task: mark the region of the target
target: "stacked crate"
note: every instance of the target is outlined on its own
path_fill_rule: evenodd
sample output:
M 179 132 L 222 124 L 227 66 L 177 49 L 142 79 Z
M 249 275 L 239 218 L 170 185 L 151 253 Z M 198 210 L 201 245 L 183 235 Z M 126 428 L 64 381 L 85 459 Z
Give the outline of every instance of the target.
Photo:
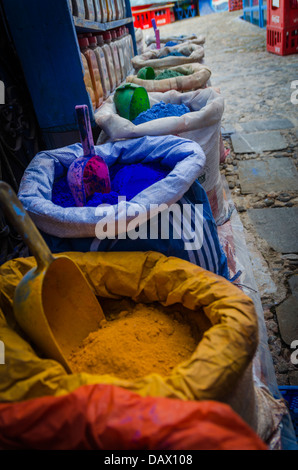
M 267 50 L 278 55 L 286 55 L 298 53 L 298 0 L 269 0 L 267 24 Z
M 228 7 L 229 11 L 233 11 L 240 10 L 243 8 L 243 0 L 228 0 Z

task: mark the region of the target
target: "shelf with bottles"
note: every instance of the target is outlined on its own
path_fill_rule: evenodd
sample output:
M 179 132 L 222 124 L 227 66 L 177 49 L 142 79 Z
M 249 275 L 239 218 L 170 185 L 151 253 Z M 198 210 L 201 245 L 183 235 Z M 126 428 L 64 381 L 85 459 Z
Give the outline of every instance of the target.
M 126 27 L 122 26 L 119 28 L 102 32 L 78 34 L 78 42 L 80 49 L 82 62 L 84 67 L 84 79 L 87 90 L 91 98 L 93 110 L 94 113 L 109 96 L 112 95 L 116 88 L 125 82 L 126 78 L 132 71 L 132 57 L 134 56 L 133 43 Z
M 81 19 L 83 23 L 78 22 L 74 16 L 68 0 L 25 0 L 2 0 L 3 8 L 8 29 L 22 68 L 38 122 L 48 149 L 61 147 L 78 141 L 76 136 L 77 124 L 75 106 L 79 104 L 88 104 L 91 121 L 95 125 L 94 114 L 94 109 L 84 81 L 84 70 L 78 38 L 80 34 L 100 32 L 102 22 L 92 26 L 93 22 L 89 18 Z M 136 54 L 136 46 L 133 22 L 129 22 L 131 14 L 129 0 L 125 0 L 126 10 L 126 17 L 119 20 L 104 23 L 104 31 L 118 29 L 114 26 L 121 22 L 122 28 L 126 28 L 130 35 L 133 44 L 134 54 Z
M 123 25 L 133 22 L 133 19 L 129 2 L 126 0 L 68 0 L 70 10 L 72 15 L 76 29 L 81 32 L 92 31 L 104 31 L 116 28 Z
M 92 31 L 97 32 L 95 31 L 103 32 L 108 30 L 115 29 L 123 25 L 131 23 L 134 19 L 131 17 L 126 18 L 118 20 L 115 20 L 108 23 L 98 23 L 93 21 L 81 19 L 83 18 L 73 17 L 74 23 L 75 26 L 77 31 L 81 33 Z
M 78 34 L 93 32 L 93 33 L 113 30 L 122 26 L 127 26 L 130 34 L 132 35 L 133 43 L 135 42 L 132 11 L 131 12 L 130 0 L 67 0 L 75 28 Z M 137 54 L 137 50 L 134 44 L 134 53 Z

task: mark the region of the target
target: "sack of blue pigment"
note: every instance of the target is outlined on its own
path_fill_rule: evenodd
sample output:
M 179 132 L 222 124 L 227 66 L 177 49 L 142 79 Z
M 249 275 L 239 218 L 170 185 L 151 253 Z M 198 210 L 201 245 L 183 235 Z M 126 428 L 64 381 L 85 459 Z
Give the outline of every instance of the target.
M 142 68 L 150 66 L 155 69 L 164 69 L 170 67 L 192 63 L 202 63 L 204 56 L 204 48 L 200 45 L 189 43 L 168 47 L 162 47 L 157 50 L 148 50 L 142 54 L 132 58 L 132 64 L 136 72 Z
M 108 195 L 95 194 L 87 202 L 86 207 L 76 207 L 71 197 L 66 178 L 68 168 L 74 160 L 82 155 L 82 145 L 77 144 L 60 149 L 42 152 L 36 155 L 27 168 L 21 181 L 18 197 L 41 232 L 53 253 L 72 251 L 86 252 L 93 251 L 155 251 L 189 261 L 224 277 L 229 278 L 227 259 L 219 242 L 217 229 L 206 193 L 197 179 L 205 163 L 205 155 L 201 147 L 193 141 L 174 136 L 146 137 L 106 143 L 95 147 L 96 154 L 101 155 L 109 166 L 112 189 Z
M 160 44 L 163 46 L 170 46 L 178 44 L 187 43 L 191 43 L 199 45 L 203 45 L 204 44 L 206 39 L 204 35 L 203 35 L 189 34 L 191 35 L 169 36 L 161 36 L 160 39 Z M 156 49 L 156 39 L 155 35 L 149 35 L 145 40 L 146 45 L 152 49 Z
M 198 177 L 200 182 L 207 193 L 214 219 L 219 226 L 229 219 L 234 208 L 227 196 L 220 171 L 221 145 L 221 121 L 224 109 L 224 98 L 212 88 L 206 88 L 184 93 L 173 90 L 163 93 L 154 92 L 148 93 L 151 109 L 137 117 L 137 121 L 133 122 L 118 116 L 112 96 L 107 100 L 95 114 L 95 118 L 98 125 L 102 130 L 97 143 L 102 143 L 108 140 L 126 139 L 149 135 L 151 136 L 174 135 L 189 139 L 201 146 L 206 156 L 206 162 Z M 175 110 L 181 108 L 185 109 L 179 112 Z

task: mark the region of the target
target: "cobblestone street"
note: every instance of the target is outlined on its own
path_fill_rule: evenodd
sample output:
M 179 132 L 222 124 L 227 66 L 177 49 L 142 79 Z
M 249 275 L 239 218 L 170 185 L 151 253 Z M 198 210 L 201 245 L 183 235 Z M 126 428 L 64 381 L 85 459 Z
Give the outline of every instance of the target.
M 298 66 L 297 55 L 280 56 L 266 52 L 266 30 L 241 20 L 242 11 L 212 14 L 184 20 L 163 26 L 160 30 L 161 36 L 166 36 L 192 33 L 205 35 L 205 63 L 212 69 L 211 85 L 219 89 L 225 100 L 225 109 L 222 127 L 225 146 L 230 149 L 230 154 L 221 166 L 221 171 L 226 177 L 232 197 L 243 224 L 253 270 L 263 305 L 269 345 L 279 385 L 298 385 L 298 368 L 291 359 L 293 341 L 298 340 L 298 177 L 297 169 L 298 159 L 298 105 L 293 102 L 295 91 L 290 84 L 298 79 Z M 152 29 L 144 32 L 144 39 L 153 33 Z

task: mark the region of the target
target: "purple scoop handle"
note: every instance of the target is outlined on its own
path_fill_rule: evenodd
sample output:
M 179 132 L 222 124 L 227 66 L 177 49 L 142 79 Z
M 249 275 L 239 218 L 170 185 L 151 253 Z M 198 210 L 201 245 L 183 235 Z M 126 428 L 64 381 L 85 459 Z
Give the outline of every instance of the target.
M 77 116 L 78 124 L 84 155 L 86 157 L 91 157 L 95 155 L 95 151 L 93 138 L 90 121 L 89 110 L 87 105 L 79 105 L 75 107 Z
M 87 105 L 79 105 L 75 107 L 77 116 L 78 124 L 84 155 L 73 162 L 68 169 L 67 178 L 69 186 L 77 206 L 81 207 L 85 205 L 88 197 L 92 196 L 96 192 L 107 193 L 111 191 L 111 186 L 108 166 L 107 165 L 102 157 L 95 155 L 95 150 L 89 114 L 89 110 Z
M 156 40 L 156 47 L 159 51 L 160 47 L 160 32 L 157 28 L 155 32 Z

